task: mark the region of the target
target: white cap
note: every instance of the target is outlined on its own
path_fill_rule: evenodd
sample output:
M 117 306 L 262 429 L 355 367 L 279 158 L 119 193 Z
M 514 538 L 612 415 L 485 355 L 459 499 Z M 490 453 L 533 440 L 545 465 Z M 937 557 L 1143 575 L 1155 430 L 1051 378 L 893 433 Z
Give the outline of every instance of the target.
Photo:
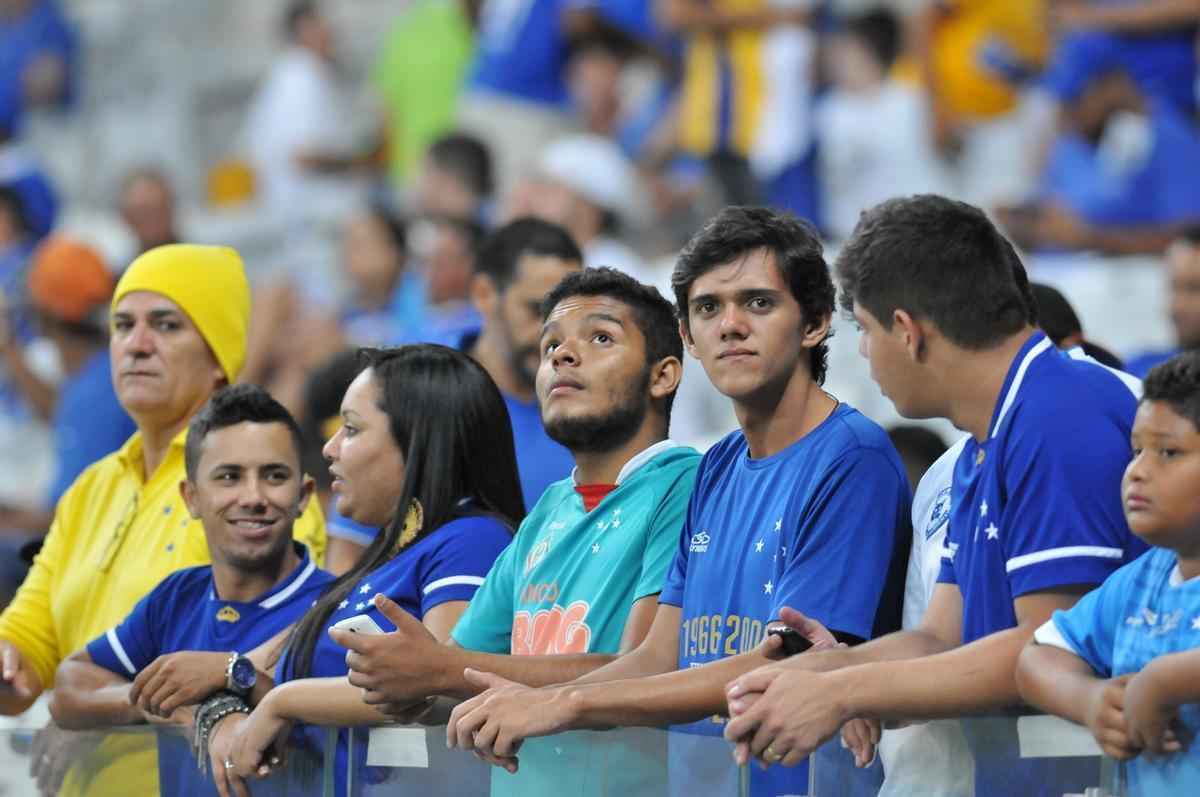
M 633 166 L 616 143 L 609 139 L 598 135 L 582 134 L 560 138 L 551 143 L 543 152 L 538 169 L 540 177 L 564 185 L 599 207 L 620 216 L 627 214 L 638 202 L 636 188 L 637 180 Z

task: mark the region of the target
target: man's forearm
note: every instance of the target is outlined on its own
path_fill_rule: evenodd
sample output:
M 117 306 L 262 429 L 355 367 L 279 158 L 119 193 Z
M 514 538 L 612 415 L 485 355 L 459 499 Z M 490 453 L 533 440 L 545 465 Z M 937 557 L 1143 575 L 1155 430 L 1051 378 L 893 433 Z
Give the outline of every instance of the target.
M 129 702 L 130 683 L 95 665 L 71 662 L 61 665 L 49 707 L 52 715 L 60 727 L 77 730 L 106 726 L 126 725 L 142 723 L 145 719 L 140 709 Z
M 466 668 L 490 672 L 515 682 L 534 687 L 546 686 L 574 681 L 615 661 L 619 657 L 609 654 L 546 655 L 523 656 L 485 653 L 457 648 L 448 649 L 449 663 L 444 672 L 444 680 L 435 690 L 437 694 L 468 699 L 482 691 L 465 680 L 463 673 Z
M 901 661 L 882 661 L 850 667 L 834 674 L 834 683 L 852 716 L 883 719 L 931 719 L 961 716 L 998 710 L 1021 702 L 1014 675 L 1018 657 L 1034 629 L 1019 627 L 994 634 L 962 647 L 943 653 Z
M 1174 705 L 1200 702 L 1200 650 L 1190 650 L 1160 657 L 1150 662 L 1146 668 L 1153 675 L 1156 682 L 1160 684 L 1165 699 Z
M 1092 691 L 1099 681 L 1085 662 L 1067 651 L 1047 645 L 1030 645 L 1020 654 L 1019 665 L 1016 672 L 1016 681 L 1021 695 L 1026 702 L 1046 712 L 1060 716 L 1082 725 L 1086 725 L 1086 711 Z
M 576 729 L 624 726 L 647 726 L 656 727 L 689 722 L 727 713 L 726 686 L 732 680 L 771 661 L 757 651 L 753 651 L 700 666 L 657 675 L 596 683 L 582 682 L 562 687 L 564 696 L 572 707 L 572 728 Z
M 948 645 L 930 633 L 918 629 L 895 632 L 855 647 L 842 647 L 807 653 L 787 659 L 788 666 L 815 672 L 826 672 L 863 664 L 901 660 L 930 656 L 950 650 L 952 646 Z

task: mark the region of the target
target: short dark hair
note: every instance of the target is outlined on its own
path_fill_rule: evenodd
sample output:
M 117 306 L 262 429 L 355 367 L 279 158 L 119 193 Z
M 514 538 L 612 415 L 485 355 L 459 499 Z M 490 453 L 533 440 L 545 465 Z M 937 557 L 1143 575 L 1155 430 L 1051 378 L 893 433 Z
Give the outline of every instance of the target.
M 24 199 L 19 191 L 7 185 L 0 185 L 0 214 L 8 215 L 19 236 L 27 236 L 32 233 Z
M 1074 309 L 1064 295 L 1056 289 L 1048 285 L 1040 283 L 1032 283 L 1031 287 L 1038 310 L 1039 325 L 1056 346 L 1061 344 L 1063 340 L 1073 335 L 1082 335 L 1082 326 L 1079 318 Z
M 498 290 L 502 291 L 514 280 L 519 260 L 525 255 L 553 257 L 569 262 L 582 263 L 583 257 L 580 249 L 565 229 L 555 224 L 531 217 L 517 219 L 495 230 L 483 240 L 476 261 L 476 272 L 490 276 Z
M 1198 431 L 1200 431 L 1200 352 L 1190 351 L 1178 355 L 1150 370 L 1144 380 L 1142 401 L 1165 402 L 1178 415 L 1189 420 Z
M 835 262 L 843 309 L 850 311 L 856 303 L 868 311 L 888 330 L 897 309 L 932 322 L 953 343 L 969 350 L 990 349 L 1031 323 L 1037 312 L 1030 304 L 1027 285 L 1023 290 L 1013 259 L 1019 263 L 1015 250 L 980 209 L 962 202 L 930 194 L 888 200 L 864 212 Z
M 294 39 L 298 32 L 299 26 L 309 17 L 318 13 L 317 3 L 313 0 L 293 0 L 286 8 L 283 17 L 283 32 L 286 39 L 290 41 Z
M 776 265 L 801 308 L 803 323 L 808 324 L 832 315 L 835 303 L 835 291 L 818 233 L 812 225 L 792 215 L 762 207 L 732 206 L 724 209 L 704 225 L 683 248 L 672 274 L 671 283 L 675 293 L 678 317 L 690 332 L 688 313 L 688 293 L 695 280 L 712 270 L 757 250 L 766 249 L 773 254 Z M 813 380 L 823 384 L 828 367 L 828 344 L 822 342 L 810 350 L 810 370 Z
M 430 161 L 439 168 L 454 175 L 480 197 L 490 197 L 494 189 L 494 182 L 492 156 L 486 144 L 476 137 L 460 132 L 452 132 L 438 138 L 428 147 L 427 154 Z
M 427 217 L 430 222 L 436 227 L 444 227 L 453 231 L 460 239 L 464 241 L 472 258 L 477 259 L 481 245 L 485 236 L 485 230 L 483 226 L 474 220 L 450 214 L 434 214 Z
M 1190 224 L 1183 227 L 1175 237 L 1175 240 L 1186 244 L 1193 247 L 1200 246 L 1200 224 Z
M 885 72 L 893 65 L 899 52 L 900 38 L 900 28 L 895 14 L 886 8 L 875 8 L 849 18 L 845 21 L 845 32 L 862 42 L 875 57 Z
M 302 459 L 304 448 L 301 430 L 290 412 L 261 387 L 249 384 L 238 384 L 221 388 L 215 392 L 189 423 L 185 446 L 185 466 L 188 480 L 195 481 L 205 439 L 211 432 L 246 422 L 262 424 L 280 423 L 286 426 L 293 440 L 298 464 Z
M 546 321 L 555 307 L 565 299 L 576 296 L 601 296 L 615 299 L 625 304 L 631 309 L 635 321 L 645 340 L 646 362 L 648 367 L 669 357 L 683 361 L 683 345 L 678 330 L 674 307 L 656 288 L 639 282 L 632 277 L 611 267 L 585 268 L 568 275 L 544 298 L 542 305 L 542 320 Z M 671 408 L 675 397 L 673 393 L 663 400 L 662 409 L 665 420 L 669 423 Z

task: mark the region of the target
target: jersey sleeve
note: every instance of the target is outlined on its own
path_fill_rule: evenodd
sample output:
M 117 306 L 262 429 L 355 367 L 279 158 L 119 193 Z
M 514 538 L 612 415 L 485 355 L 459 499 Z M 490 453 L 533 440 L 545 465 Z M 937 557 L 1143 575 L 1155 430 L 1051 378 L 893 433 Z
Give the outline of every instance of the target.
M 471 601 L 498 557 L 513 539 L 502 523 L 492 517 L 469 517 L 452 522 L 457 527 L 428 558 L 421 572 L 420 596 L 422 617 L 437 605 L 452 601 Z
M 690 545 L 693 534 L 696 495 L 694 491 L 688 502 L 688 508 L 683 525 L 675 539 L 676 543 L 674 554 L 659 596 L 659 603 L 681 607 L 683 604 Z
M 471 650 L 494 653 L 507 653 L 511 651 L 511 640 L 515 598 L 514 594 L 515 572 L 521 561 L 518 545 L 514 542 L 500 553 L 471 599 L 469 605 L 451 632 L 451 636 L 461 647 Z
M 177 604 L 172 586 L 178 580 L 170 577 L 140 600 L 122 622 L 88 643 L 86 649 L 93 662 L 109 671 L 131 679 L 156 659 L 162 647 L 158 632 L 163 623 L 162 609 Z
M 909 489 L 905 477 L 885 454 L 873 448 L 858 447 L 846 453 L 833 464 L 811 501 L 801 508 L 798 522 L 787 532 L 788 550 L 783 553 L 787 563 L 773 592 L 772 620 L 779 616 L 779 609 L 787 605 L 823 622 L 829 629 L 871 639 L 880 602 L 886 586 L 896 545 L 901 541 L 907 545 L 911 526 Z
M 679 544 L 681 531 L 685 526 L 688 507 L 695 480 L 696 469 L 691 468 L 679 475 L 663 496 L 655 513 L 648 531 L 641 569 L 633 600 L 661 593 L 665 590 L 665 582 L 673 566 Z
M 1044 635 L 1039 629 L 1038 642 L 1044 644 L 1052 644 L 1070 651 L 1085 661 L 1099 677 L 1107 678 L 1112 676 L 1117 624 L 1123 620 L 1131 573 L 1135 563 L 1125 567 L 1098 587 L 1085 595 L 1071 609 L 1054 611 L 1051 622 L 1057 635 Z
M 1008 576 L 1013 597 L 1065 585 L 1100 584 L 1123 563 L 1131 537 L 1120 506 L 1120 483 L 1131 455 L 1128 439 L 1118 434 L 1118 429 L 1095 429 L 1094 415 L 1073 416 L 1061 411 L 1052 418 L 1027 419 L 1014 426 L 1004 451 L 1004 488 L 1008 498 L 1004 508 L 1002 535 Z

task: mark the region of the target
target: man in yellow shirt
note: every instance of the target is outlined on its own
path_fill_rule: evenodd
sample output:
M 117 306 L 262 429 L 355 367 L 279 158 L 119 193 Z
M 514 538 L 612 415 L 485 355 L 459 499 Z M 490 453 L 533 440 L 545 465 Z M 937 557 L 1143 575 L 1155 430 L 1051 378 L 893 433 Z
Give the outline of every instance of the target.
M 17 714 L 26 710 L 43 690 L 51 688 L 58 662 L 122 619 L 140 598 L 176 569 L 210 563 L 209 552 L 200 522 L 190 517 L 177 486 L 185 479 L 184 450 L 187 422 L 217 388 L 235 381 L 245 359 L 250 292 L 240 256 L 231 248 L 176 244 L 154 248 L 134 261 L 118 283 L 112 303 L 110 352 L 115 393 L 139 429 L 120 450 L 89 467 L 61 498 L 45 543 L 15 599 L 0 617 L 0 713 Z M 88 756 L 77 740 L 50 728 L 34 766 L 43 775 L 52 770 L 56 780 L 71 765 L 63 794 L 157 794 L 152 739 L 136 737 L 112 737 Z M 325 542 L 324 521 L 317 502 L 311 502 L 294 529 L 295 538 L 308 545 L 314 559 L 321 561 Z

